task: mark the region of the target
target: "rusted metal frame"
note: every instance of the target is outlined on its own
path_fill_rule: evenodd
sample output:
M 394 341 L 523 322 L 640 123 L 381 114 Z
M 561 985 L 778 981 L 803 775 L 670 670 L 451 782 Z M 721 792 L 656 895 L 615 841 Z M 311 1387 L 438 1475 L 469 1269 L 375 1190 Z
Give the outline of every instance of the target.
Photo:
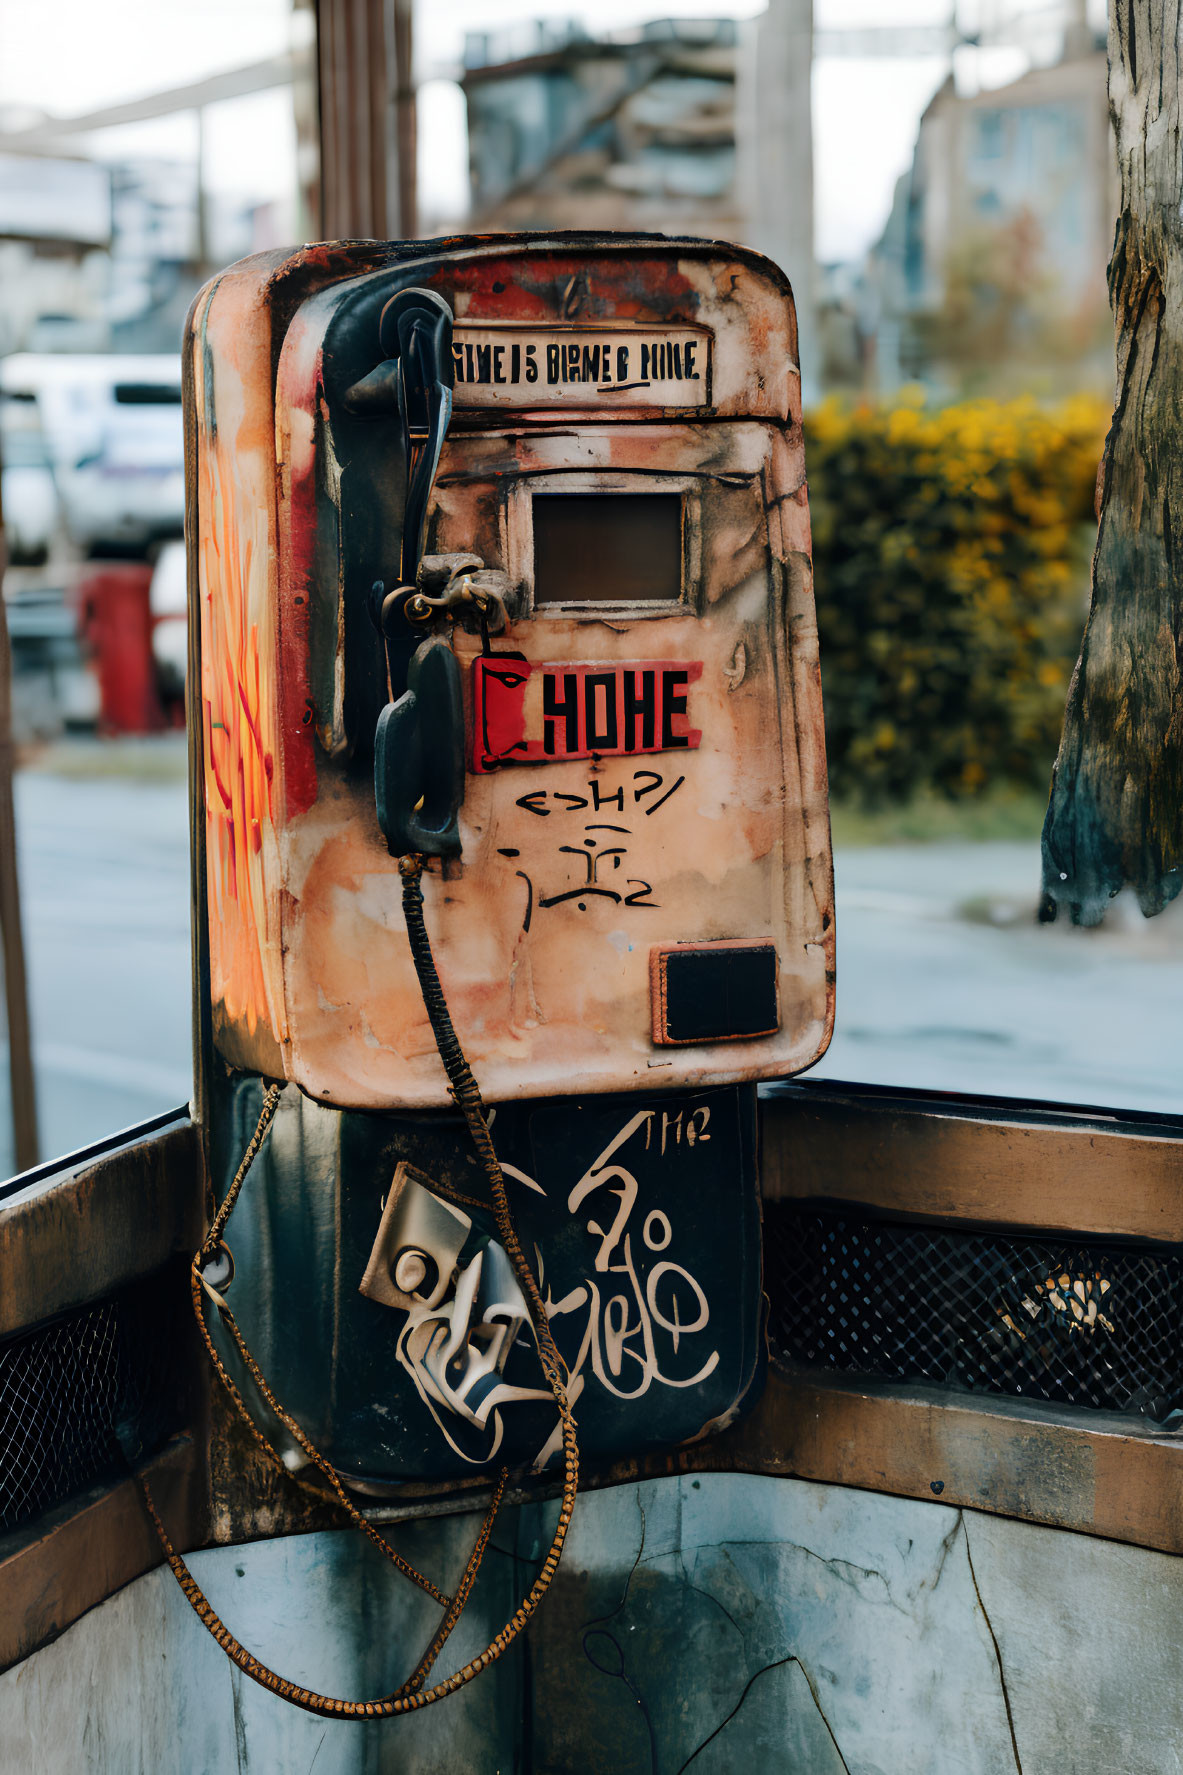
M 134 1479 L 129 1477 L 113 1485 L 98 1485 L 0 1539 L 0 1670 L 15 1664 L 55 1639 L 84 1614 L 130 1582 L 161 1563 L 161 1549 Z M 204 1465 L 197 1443 L 181 1436 L 140 1467 L 178 1545 L 191 1548 L 207 1538 L 207 1498 Z
M 192 1252 L 200 1241 L 203 1222 L 203 1170 L 198 1132 L 186 1114 L 181 1114 L 147 1138 L 134 1129 L 123 1144 L 58 1169 L 17 1180 L 0 1204 L 0 1336 L 8 1336 L 104 1296 L 159 1268 L 173 1255 Z
M 1171 1243 L 1183 1242 L 1183 1119 L 1145 1117 L 969 1099 L 932 1099 L 915 1092 L 880 1090 L 820 1082 L 771 1086 L 762 1091 L 762 1188 L 765 1198 L 848 1202 L 888 1216 Z
M 934 1389 L 881 1386 L 809 1371 L 774 1368 L 757 1411 L 708 1452 L 688 1451 L 687 1465 L 767 1474 L 856 1487 L 1010 1517 L 1178 1554 L 1183 1551 L 1183 1442 L 1133 1415 L 1068 1410 L 1010 1399 L 956 1396 Z
M 171 1257 L 194 1250 L 204 1229 L 204 1168 L 200 1131 L 185 1111 L 130 1131 L 124 1141 L 13 1180 L 0 1203 L 0 1336 L 5 1337 L 99 1299 L 160 1269 Z M 161 1561 L 160 1546 L 131 1477 L 99 1482 L 0 1539 L 0 1670 L 55 1639 L 80 1616 Z M 209 1541 L 209 1490 L 205 1424 L 197 1422 L 139 1467 L 151 1482 L 178 1545 L 188 1547 Z
M 734 1472 L 841 1485 L 993 1514 L 1177 1554 L 1183 1554 L 1183 1443 L 1133 1415 L 1064 1409 L 1011 1399 L 953 1395 L 934 1389 L 870 1383 L 774 1364 L 757 1407 L 741 1423 L 718 1437 L 684 1448 L 619 1460 L 580 1472 L 583 1492 L 679 1475 Z M 212 1527 L 211 1541 L 224 1544 L 336 1527 L 341 1519 L 330 1506 L 273 1474 L 253 1512 L 225 1516 Z M 484 1475 L 458 1486 L 408 1486 L 398 1500 L 366 1511 L 372 1521 L 385 1523 L 482 1510 L 490 1497 L 489 1477 Z M 556 1497 L 551 1477 L 506 1492 L 507 1506 Z M 246 1437 L 231 1428 L 232 1454 L 251 1462 Z
M 1138 1417 L 863 1380 L 773 1365 L 756 1409 L 729 1432 L 693 1447 L 613 1462 L 583 1475 L 586 1490 L 676 1474 L 735 1471 L 853 1486 L 1002 1515 L 1183 1554 L 1183 1443 Z M 915 1093 L 860 1091 L 856 1086 L 772 1086 L 763 1102 L 765 1194 L 873 1202 L 884 1211 L 966 1222 L 1028 1225 L 1162 1240 L 1173 1227 L 1183 1156 L 1183 1132 L 1171 1123 L 962 1099 L 935 1106 Z M 333 1526 L 330 1507 L 261 1470 L 246 1487 L 261 1508 L 226 1514 L 211 1532 L 222 1543 Z M 479 1509 L 488 1483 L 475 1477 L 469 1485 L 406 1487 L 399 1503 L 374 1510 L 377 1521 Z M 224 1481 L 262 1465 L 228 1423 L 222 1426 Z M 515 1492 L 513 1502 L 552 1495 L 546 1483 Z

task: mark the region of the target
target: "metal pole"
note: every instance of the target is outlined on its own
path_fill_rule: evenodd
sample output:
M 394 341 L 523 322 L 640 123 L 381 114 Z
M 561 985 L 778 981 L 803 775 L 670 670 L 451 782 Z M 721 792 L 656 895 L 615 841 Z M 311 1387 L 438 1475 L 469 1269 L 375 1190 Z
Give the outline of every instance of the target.
M 417 192 L 417 104 L 413 70 L 413 0 L 393 0 L 392 28 L 395 76 L 394 98 L 395 108 L 396 170 L 399 236 L 404 239 L 414 239 L 418 233 Z
M 207 267 L 210 263 L 207 192 L 205 110 L 199 105 L 194 112 L 196 123 L 196 227 L 195 258 L 200 276 L 204 278 L 207 274 Z
M 412 64 L 412 0 L 316 0 L 321 169 L 321 227 L 326 238 L 413 238 L 417 230 L 415 91 Z
M 11 723 L 11 649 L 2 587 L 7 551 L 0 508 L 0 945 L 2 949 L 8 1038 L 14 1162 L 17 1173 L 33 1167 L 38 1159 L 36 1099 L 17 868 L 13 774 L 14 754 Z

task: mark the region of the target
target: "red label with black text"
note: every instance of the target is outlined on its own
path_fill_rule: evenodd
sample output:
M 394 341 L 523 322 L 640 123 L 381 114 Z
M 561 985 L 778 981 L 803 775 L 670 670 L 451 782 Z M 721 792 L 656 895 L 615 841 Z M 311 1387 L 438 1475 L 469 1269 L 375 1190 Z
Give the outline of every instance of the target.
M 702 675 L 702 661 L 582 662 L 532 662 L 518 655 L 504 653 L 478 658 L 473 665 L 473 741 L 471 768 L 483 773 L 509 763 L 538 764 L 592 757 L 622 756 L 698 748 L 702 732 L 689 725 L 688 690 Z

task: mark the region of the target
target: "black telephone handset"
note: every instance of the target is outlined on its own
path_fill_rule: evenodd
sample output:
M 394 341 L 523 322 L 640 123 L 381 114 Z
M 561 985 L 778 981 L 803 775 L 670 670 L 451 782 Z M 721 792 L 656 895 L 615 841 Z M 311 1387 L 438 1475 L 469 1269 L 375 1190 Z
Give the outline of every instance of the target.
M 379 716 L 375 737 L 375 792 L 378 820 L 391 855 L 456 856 L 461 850 L 457 818 L 464 791 L 463 705 L 459 665 L 448 642 L 424 631 L 434 612 L 416 583 L 422 558 L 428 504 L 452 410 L 452 313 L 446 302 L 431 290 L 412 288 L 398 292 L 381 312 L 378 337 L 386 358 L 350 390 L 347 404 L 358 413 L 398 412 L 407 474 L 398 581 L 392 590 L 379 581 L 373 588 L 373 614 L 385 640 L 390 701 Z
M 380 713 L 375 736 L 375 792 L 378 821 L 391 855 L 456 856 L 461 848 L 457 818 L 464 787 L 463 712 L 459 666 L 451 646 L 441 637 L 433 636 L 419 644 L 411 659 L 404 693 Z

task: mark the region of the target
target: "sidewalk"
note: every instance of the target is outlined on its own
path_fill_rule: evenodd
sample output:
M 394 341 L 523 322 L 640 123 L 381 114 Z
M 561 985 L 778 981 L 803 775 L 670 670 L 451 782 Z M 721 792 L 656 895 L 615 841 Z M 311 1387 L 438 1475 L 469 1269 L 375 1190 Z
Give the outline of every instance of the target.
M 837 1027 L 832 1047 L 811 1076 L 1179 1113 L 1183 1108 L 1183 901 L 1148 922 L 1128 895 L 1118 898 L 1098 930 L 1035 923 L 1041 869 L 1038 841 L 883 846 L 839 851 L 837 857 Z
M 142 742 L 63 741 L 17 773 L 15 788 L 18 847 L 42 1156 L 49 1159 L 188 1100 L 191 1084 L 188 810 L 183 735 Z M 12 1169 L 6 1067 L 0 1082 L 0 1166 Z

